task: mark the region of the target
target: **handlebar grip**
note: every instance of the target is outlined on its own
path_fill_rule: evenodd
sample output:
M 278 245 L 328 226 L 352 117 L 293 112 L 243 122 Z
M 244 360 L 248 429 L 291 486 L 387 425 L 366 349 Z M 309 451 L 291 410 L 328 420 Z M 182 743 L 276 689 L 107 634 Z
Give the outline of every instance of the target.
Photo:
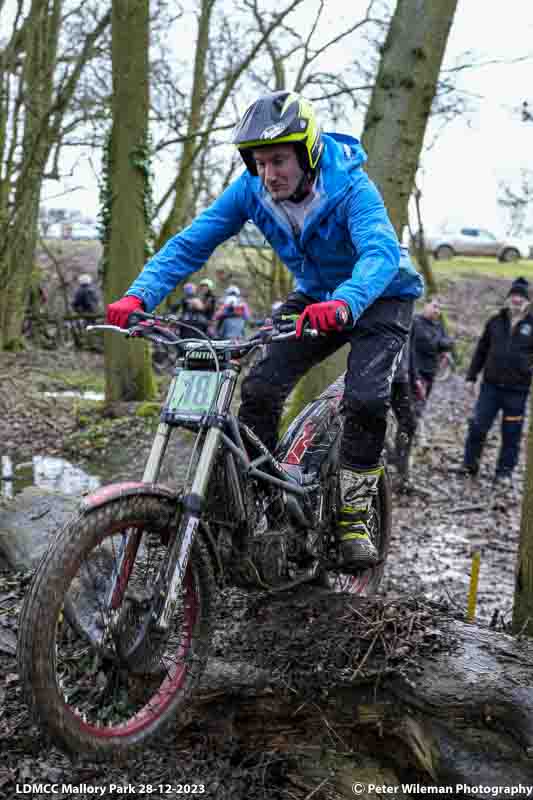
M 134 311 L 128 316 L 127 323 L 127 328 L 133 327 L 143 321 L 153 319 L 153 315 L 142 311 Z

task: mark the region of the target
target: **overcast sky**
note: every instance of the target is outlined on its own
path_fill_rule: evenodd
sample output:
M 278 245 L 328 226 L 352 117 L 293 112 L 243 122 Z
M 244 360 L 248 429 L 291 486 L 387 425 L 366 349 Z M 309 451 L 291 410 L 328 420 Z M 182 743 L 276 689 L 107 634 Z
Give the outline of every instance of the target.
M 530 166 L 533 138 L 533 123 L 523 124 L 518 110 L 525 98 L 533 105 L 533 4 L 528 0 L 507 0 L 503 3 L 484 0 L 459 0 L 458 7 L 447 48 L 446 65 L 452 65 L 466 51 L 471 50 L 475 61 L 496 60 L 507 62 L 465 71 L 456 77 L 458 86 L 468 92 L 473 110 L 443 127 L 436 140 L 434 125 L 426 139 L 426 143 L 435 142 L 432 148 L 424 154 L 419 184 L 423 192 L 423 209 L 426 225 L 430 230 L 448 221 L 491 228 L 497 233 L 502 232 L 507 218 L 497 204 L 499 181 L 518 179 L 521 168 Z M 78 161 L 68 185 L 84 187 L 68 197 L 51 198 L 60 191 L 52 185 L 47 186 L 43 198 L 47 205 L 77 208 L 95 218 L 98 210 L 98 195 L 95 178 L 87 156 L 78 156 Z M 328 0 L 329 12 L 336 3 L 345 10 L 344 0 Z M 515 59 L 529 54 L 531 59 L 518 63 L 510 63 Z M 359 136 L 360 130 L 351 130 L 354 135 Z
M 428 224 L 435 226 L 447 219 L 465 224 L 485 226 L 499 231 L 506 219 L 497 202 L 499 180 L 516 180 L 522 168 L 532 168 L 533 123 L 523 124 L 519 111 L 522 102 L 528 99 L 533 105 L 533 3 L 514 0 L 503 2 L 487 2 L 483 0 L 460 0 L 448 44 L 446 59 L 447 65 L 468 48 L 474 50 L 479 60 L 497 59 L 510 62 L 529 53 L 530 58 L 520 63 L 496 64 L 462 73 L 457 83 L 471 94 L 475 111 L 450 123 L 445 127 L 431 151 L 424 155 L 420 184 L 424 194 L 423 209 Z

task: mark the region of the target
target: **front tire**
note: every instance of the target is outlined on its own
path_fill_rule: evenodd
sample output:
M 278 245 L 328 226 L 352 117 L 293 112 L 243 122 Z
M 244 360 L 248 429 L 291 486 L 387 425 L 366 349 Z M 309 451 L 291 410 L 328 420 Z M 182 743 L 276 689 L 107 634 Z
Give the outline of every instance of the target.
M 78 515 L 62 530 L 38 568 L 24 602 L 19 627 L 19 671 L 28 704 L 45 732 L 61 748 L 97 760 L 122 759 L 163 729 L 187 701 L 204 668 L 208 655 L 210 606 L 214 590 L 213 566 L 200 537 L 196 537 L 175 613 L 168 633 L 145 650 L 142 663 L 130 664 L 124 654 L 131 650 L 146 622 L 152 606 L 154 584 L 168 549 L 168 544 L 176 524 L 176 501 L 142 494 L 122 497 Z M 121 620 L 110 637 L 104 638 L 104 602 L 107 598 L 112 568 L 118 563 L 118 547 L 138 531 L 142 541 L 128 570 L 127 585 L 112 612 Z

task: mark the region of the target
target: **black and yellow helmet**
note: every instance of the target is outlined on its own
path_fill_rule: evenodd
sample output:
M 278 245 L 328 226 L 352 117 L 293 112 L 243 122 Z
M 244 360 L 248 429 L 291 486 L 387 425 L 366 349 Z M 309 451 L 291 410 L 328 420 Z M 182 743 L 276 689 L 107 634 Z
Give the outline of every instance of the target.
M 289 143 L 295 144 L 296 150 L 302 169 L 307 173 L 315 171 L 323 149 L 321 130 L 311 103 L 296 93 L 285 91 L 280 91 L 262 96 L 249 107 L 236 127 L 233 136 L 233 142 L 237 147 L 248 169 L 253 175 L 257 175 L 257 170 L 251 149 L 274 144 Z

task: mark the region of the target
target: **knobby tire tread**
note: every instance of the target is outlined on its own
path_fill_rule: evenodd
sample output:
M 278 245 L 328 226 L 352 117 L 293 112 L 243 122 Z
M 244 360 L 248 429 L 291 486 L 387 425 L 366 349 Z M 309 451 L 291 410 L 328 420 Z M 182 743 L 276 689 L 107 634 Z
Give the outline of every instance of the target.
M 171 521 L 175 513 L 175 504 L 170 500 L 145 494 L 123 497 L 77 515 L 61 530 L 38 566 L 23 605 L 20 618 L 18 653 L 19 672 L 25 698 L 34 716 L 47 738 L 72 754 L 79 754 L 94 761 L 121 761 L 146 744 L 159 738 L 174 720 L 200 678 L 207 661 L 209 642 L 209 614 L 216 586 L 212 562 L 200 534 L 196 537 L 190 559 L 197 573 L 199 590 L 200 614 L 194 639 L 195 662 L 194 675 L 187 674 L 185 689 L 179 691 L 168 709 L 148 726 L 129 737 L 97 738 L 83 730 L 65 709 L 65 705 L 54 681 L 54 672 L 49 666 L 51 660 L 50 649 L 54 644 L 56 617 L 53 610 L 57 603 L 58 591 L 64 596 L 79 561 L 105 538 L 105 529 L 117 518 L 139 520 L 142 513 L 147 522 L 164 518 L 165 513 Z

